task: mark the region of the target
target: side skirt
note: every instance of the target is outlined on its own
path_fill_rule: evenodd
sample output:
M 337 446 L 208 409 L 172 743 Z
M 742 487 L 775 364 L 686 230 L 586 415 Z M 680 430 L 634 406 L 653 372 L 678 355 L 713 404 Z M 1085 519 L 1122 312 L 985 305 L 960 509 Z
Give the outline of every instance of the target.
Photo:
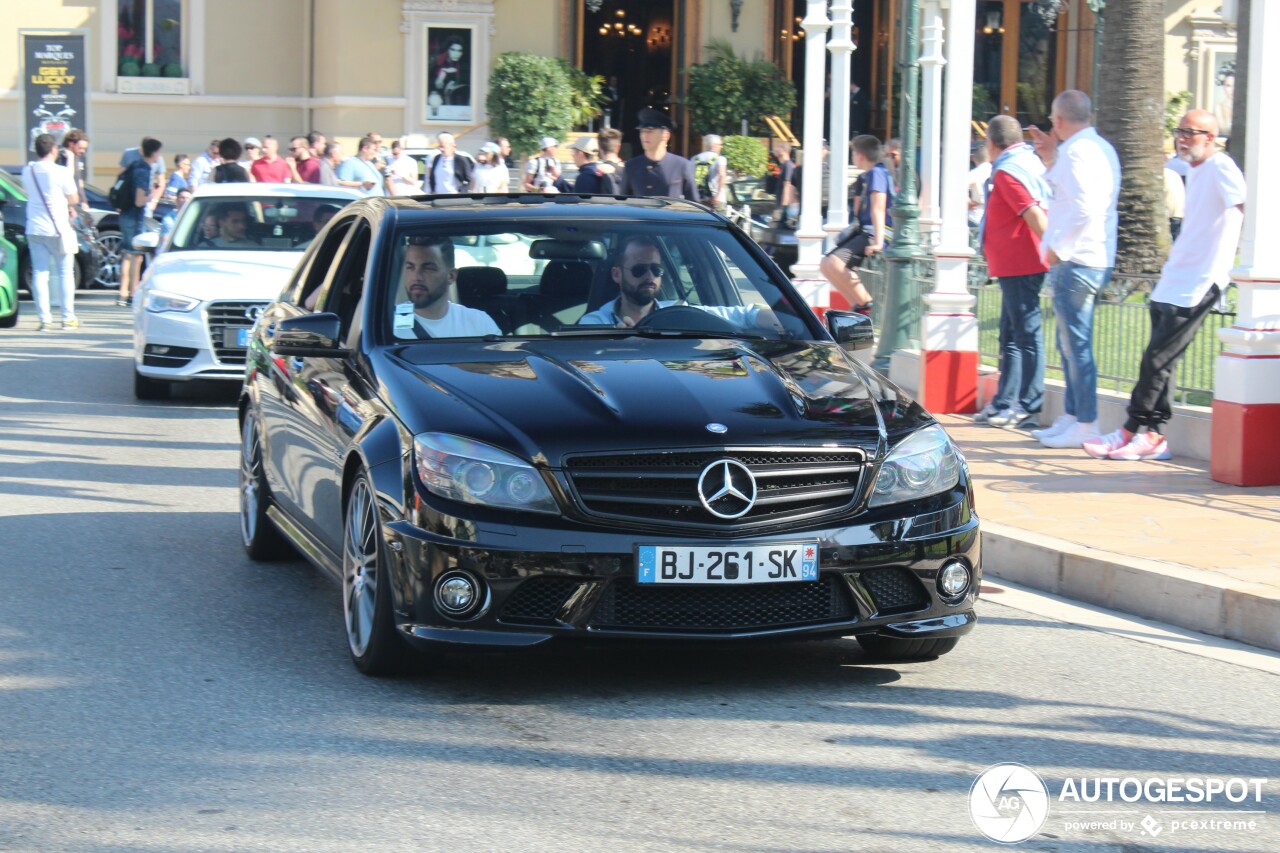
M 282 533 L 298 550 L 307 560 L 330 576 L 334 581 L 341 582 L 341 560 L 283 511 L 272 503 L 267 510 L 267 515 Z

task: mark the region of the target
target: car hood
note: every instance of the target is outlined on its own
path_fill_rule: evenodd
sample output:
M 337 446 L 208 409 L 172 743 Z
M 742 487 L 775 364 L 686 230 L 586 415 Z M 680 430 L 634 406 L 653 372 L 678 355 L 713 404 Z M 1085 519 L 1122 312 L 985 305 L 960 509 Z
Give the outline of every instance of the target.
M 926 422 L 928 415 L 894 387 L 878 380 L 833 343 L 634 338 L 497 342 L 485 345 L 438 342 L 394 348 L 388 359 L 400 368 L 385 371 L 385 387 L 393 405 L 411 432 L 452 431 L 501 446 L 526 457 L 559 467 L 566 452 L 747 445 L 856 444 L 874 452 L 886 428 Z
M 265 251 L 236 251 L 232 252 L 200 251 L 162 253 L 148 269 L 147 284 L 151 288 L 204 300 L 215 299 L 273 299 L 278 296 L 301 256 L 301 252 Z

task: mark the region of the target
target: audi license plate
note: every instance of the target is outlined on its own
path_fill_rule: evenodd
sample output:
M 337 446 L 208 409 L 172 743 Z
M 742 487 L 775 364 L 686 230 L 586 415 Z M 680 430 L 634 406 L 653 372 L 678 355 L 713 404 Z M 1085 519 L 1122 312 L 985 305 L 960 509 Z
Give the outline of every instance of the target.
M 818 580 L 817 543 L 773 543 L 749 547 L 733 547 L 713 546 L 684 547 L 653 545 L 639 545 L 637 554 L 638 584 L 700 584 L 704 585 L 747 584 L 811 581 Z
M 252 328 L 228 328 L 224 330 L 224 346 L 231 347 L 247 348 L 249 344 L 249 338 Z

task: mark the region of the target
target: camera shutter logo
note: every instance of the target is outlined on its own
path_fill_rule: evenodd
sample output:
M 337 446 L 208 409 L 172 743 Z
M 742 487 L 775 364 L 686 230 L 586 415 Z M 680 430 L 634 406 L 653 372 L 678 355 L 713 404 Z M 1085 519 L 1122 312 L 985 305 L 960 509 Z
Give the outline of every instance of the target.
M 970 793 L 970 813 L 976 827 L 990 840 L 1005 843 L 1022 842 L 1038 833 L 1048 815 L 1049 805 L 1048 791 L 1042 779 L 1036 772 L 1021 764 L 1005 763 L 988 768 L 975 780 Z

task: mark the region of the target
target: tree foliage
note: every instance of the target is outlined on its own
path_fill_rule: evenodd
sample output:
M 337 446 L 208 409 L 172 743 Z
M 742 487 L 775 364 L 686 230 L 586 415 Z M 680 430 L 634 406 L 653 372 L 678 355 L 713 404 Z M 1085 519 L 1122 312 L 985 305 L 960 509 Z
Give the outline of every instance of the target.
M 562 59 L 556 59 L 569 83 L 573 126 L 583 126 L 593 119 L 602 115 L 607 98 L 603 90 L 605 79 L 599 75 L 588 75 L 581 69 Z
M 741 131 L 743 117 L 747 118 L 750 132 L 764 135 L 768 133 L 763 116 L 788 114 L 796 102 L 796 90 L 792 83 L 785 79 L 777 66 L 759 57 L 749 61 L 737 55 L 727 40 L 714 40 L 706 46 L 709 62 L 689 67 L 687 103 L 694 132 L 699 135 L 710 133 L 729 135 Z
M 499 56 L 490 79 L 487 107 L 494 136 L 507 136 L 515 154 L 521 156 L 535 153 L 540 150 L 539 139 L 545 135 L 563 139 L 574 125 L 574 105 L 571 82 L 557 59 L 518 52 L 506 52 Z
M 1097 81 L 1096 119 L 1099 133 L 1115 146 L 1123 171 L 1119 208 L 1119 235 L 1116 269 L 1120 272 L 1150 275 L 1158 274 L 1169 248 L 1168 216 L 1163 201 L 1163 139 L 1165 116 L 1165 99 L 1163 75 L 1164 29 L 1164 0 L 1132 0 L 1105 9 L 1100 68 L 1104 70 Z
M 736 136 L 729 136 L 724 139 L 722 154 L 726 157 L 728 169 L 740 176 L 757 177 L 764 175 L 768 165 L 768 155 L 760 141 L 752 137 Z

